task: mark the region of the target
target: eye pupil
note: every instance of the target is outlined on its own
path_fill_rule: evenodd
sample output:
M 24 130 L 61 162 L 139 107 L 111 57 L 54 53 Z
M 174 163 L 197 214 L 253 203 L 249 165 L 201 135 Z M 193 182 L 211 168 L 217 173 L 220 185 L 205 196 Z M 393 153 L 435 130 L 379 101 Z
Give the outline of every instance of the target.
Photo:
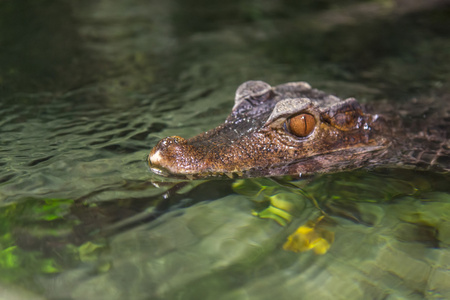
M 299 137 L 305 137 L 309 135 L 313 130 L 315 126 L 315 120 L 313 116 L 309 114 L 300 114 L 295 116 L 288 119 L 286 123 L 288 131 L 293 134 Z

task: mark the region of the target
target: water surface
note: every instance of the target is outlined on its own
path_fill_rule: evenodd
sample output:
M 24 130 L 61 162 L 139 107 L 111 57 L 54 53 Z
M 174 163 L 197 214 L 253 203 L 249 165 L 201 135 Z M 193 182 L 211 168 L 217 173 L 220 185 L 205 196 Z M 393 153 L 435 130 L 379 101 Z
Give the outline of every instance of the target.
M 140 1 L 1 1 L 0 7 L 0 299 L 293 299 L 301 295 L 303 299 L 450 299 L 450 196 L 448 175 L 408 170 L 363 170 L 318 176 L 299 181 L 259 179 L 192 182 L 176 192 L 170 189 L 174 183 L 152 184 L 160 179 L 149 172 L 145 158 L 159 139 L 172 135 L 190 137 L 220 124 L 230 111 L 236 86 L 249 79 L 263 80 L 273 85 L 291 81 L 307 81 L 313 86 L 342 97 L 353 96 L 364 102 L 389 100 L 403 102 L 448 95 L 450 74 L 449 4 L 444 1 L 432 1 L 421 6 L 405 0 L 400 7 L 395 1 Z M 311 229 L 331 247 L 322 255 L 315 248 L 294 252 L 282 247 L 297 228 Z

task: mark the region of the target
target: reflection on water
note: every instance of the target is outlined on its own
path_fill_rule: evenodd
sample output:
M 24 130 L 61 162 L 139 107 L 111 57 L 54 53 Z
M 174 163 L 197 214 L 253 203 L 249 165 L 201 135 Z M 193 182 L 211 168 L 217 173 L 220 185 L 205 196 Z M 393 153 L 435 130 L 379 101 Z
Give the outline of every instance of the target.
M 438 97 L 448 94 L 450 40 L 447 33 L 449 9 L 445 1 L 434 1 L 434 5 L 416 6 L 406 0 L 401 7 L 390 1 L 235 1 L 100 1 L 43 1 L 0 2 L 0 259 L 0 299 L 269 299 L 278 298 L 375 299 L 392 297 L 410 299 L 449 298 L 450 262 L 450 197 L 448 174 L 391 170 L 361 171 L 324 175 L 299 181 L 262 179 L 231 180 L 182 183 L 166 180 L 162 182 L 148 171 L 145 159 L 151 147 L 161 138 L 172 135 L 189 137 L 222 123 L 231 108 L 235 88 L 244 80 L 261 79 L 273 84 L 298 80 L 310 81 L 312 85 L 343 97 L 354 96 L 365 101 Z

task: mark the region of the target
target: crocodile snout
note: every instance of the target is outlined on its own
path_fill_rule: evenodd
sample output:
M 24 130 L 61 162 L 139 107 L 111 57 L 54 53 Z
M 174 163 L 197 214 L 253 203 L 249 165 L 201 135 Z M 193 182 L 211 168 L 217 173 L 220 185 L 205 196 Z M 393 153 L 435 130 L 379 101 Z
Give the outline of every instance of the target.
M 181 173 L 185 173 L 190 174 L 189 170 L 192 165 L 193 155 L 194 150 L 193 147 L 187 144 L 187 140 L 178 136 L 172 136 L 163 139 L 152 149 L 148 157 L 148 163 L 150 167 L 155 173 L 163 175 Z
M 186 139 L 178 136 L 172 136 L 163 139 L 153 148 L 149 155 L 149 163 L 152 165 L 159 165 L 165 162 L 167 157 L 179 153 L 183 151 L 183 145 L 186 145 Z

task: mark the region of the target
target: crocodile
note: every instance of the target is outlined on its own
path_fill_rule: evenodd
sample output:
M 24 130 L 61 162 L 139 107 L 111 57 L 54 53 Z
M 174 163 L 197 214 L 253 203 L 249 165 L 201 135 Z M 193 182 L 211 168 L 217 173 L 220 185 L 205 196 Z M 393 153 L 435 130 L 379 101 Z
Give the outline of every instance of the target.
M 378 106 L 379 111 L 374 112 L 375 106 L 361 104 L 354 98 L 342 99 L 313 88 L 307 82 L 290 82 L 272 87 L 268 83 L 261 81 L 247 81 L 240 85 L 236 91 L 234 105 L 231 113 L 222 124 L 215 128 L 188 139 L 177 136 L 167 137 L 158 142 L 151 151 L 148 157 L 148 164 L 154 173 L 165 176 L 193 179 L 215 176 L 232 177 L 265 177 L 289 175 L 299 177 L 312 174 L 336 172 L 366 167 L 371 168 L 383 166 L 421 169 L 448 172 L 450 168 L 450 146 L 448 138 L 448 130 L 450 121 L 449 98 L 441 103 L 447 103 L 447 107 L 436 109 L 427 104 L 413 103 L 414 113 L 408 113 L 403 107 L 384 102 Z

